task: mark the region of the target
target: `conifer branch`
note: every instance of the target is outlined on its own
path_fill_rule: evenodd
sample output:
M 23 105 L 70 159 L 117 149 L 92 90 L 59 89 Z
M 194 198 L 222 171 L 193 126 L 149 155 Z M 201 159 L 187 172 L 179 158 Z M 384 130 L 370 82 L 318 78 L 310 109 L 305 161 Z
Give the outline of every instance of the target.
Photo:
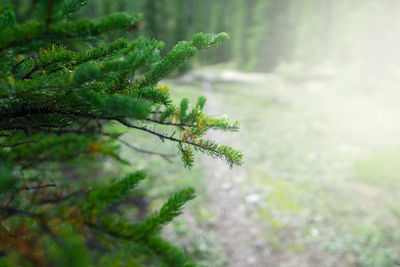
M 199 126 L 199 124 L 191 124 L 185 123 L 179 122 L 181 123 L 175 122 L 167 122 L 150 118 L 147 118 L 143 120 L 151 122 L 158 124 L 172 126 L 181 127 L 198 128 Z M 209 128 L 227 130 L 236 131 L 238 128 L 236 124 L 229 125 L 228 127 L 224 128 L 220 127 L 223 125 L 219 124 L 205 124 L 206 127 Z
M 31 212 L 7 206 L 0 206 L 0 214 L 2 210 L 3 211 L 7 219 L 15 215 L 27 216 L 38 220 L 40 226 L 43 231 L 51 236 L 53 240 L 55 240 L 57 244 L 61 246 L 65 246 L 65 244 L 63 240 L 53 232 L 46 222 L 41 214 Z
M 118 141 L 122 143 L 126 146 L 138 152 L 147 154 L 151 155 L 155 155 L 159 156 L 165 160 L 166 161 L 170 163 L 172 163 L 171 157 L 175 157 L 176 156 L 172 154 L 168 154 L 151 151 L 139 148 L 138 148 L 134 146 L 128 142 L 125 141 L 121 139 L 117 139 Z
M 39 218 L 39 215 L 35 213 L 23 210 L 18 209 L 13 207 L 7 206 L 0 206 L 0 213 L 1 211 L 5 214 L 6 218 L 8 218 L 15 215 L 23 215 L 28 216 L 34 218 Z
M 21 64 L 30 59 L 34 59 L 39 55 L 35 54 L 33 55 L 31 55 L 26 57 L 18 62 L 12 66 L 12 70 L 14 70 Z
M 85 189 L 82 189 L 75 191 L 67 195 L 55 198 L 51 198 L 43 199 L 38 202 L 40 204 L 55 204 L 61 202 L 66 201 L 73 197 L 83 194 L 88 192 L 89 191 Z
M 190 187 L 171 196 L 158 212 L 146 217 L 140 222 L 132 223 L 124 213 L 116 210 L 115 206 L 127 198 L 145 176 L 144 172 L 138 171 L 128 174 L 122 172 L 111 184 L 105 184 L 102 179 L 92 187 L 83 186 L 92 180 L 76 181 L 75 163 L 82 159 L 90 161 L 99 155 L 113 158 L 123 164 L 130 164 L 119 156 L 118 150 L 123 145 L 137 152 L 159 156 L 169 162 L 174 155 L 156 152 L 137 147 L 121 137 L 122 132 L 114 133 L 108 129 L 110 123 L 138 130 L 159 138 L 177 143 L 185 165 L 190 167 L 193 162 L 192 152 L 198 151 L 226 160 L 230 166 L 240 164 L 243 156 L 239 151 L 201 138 L 210 129 L 233 131 L 239 126 L 225 118 L 210 118 L 202 112 L 206 99 L 201 96 L 193 108 L 189 110 L 189 100 L 183 99 L 179 106 L 173 106 L 168 87 L 156 84 L 175 70 L 201 49 L 218 46 L 229 37 L 225 34 L 195 34 L 191 41 L 181 41 L 162 58 L 159 53 L 164 47 L 164 43 L 141 37 L 129 42 L 122 38 L 86 51 L 78 51 L 80 45 L 71 50 L 68 46 L 76 41 L 94 44 L 101 34 L 116 30 L 131 31 L 140 29 L 141 16 L 136 14 L 115 13 L 99 20 L 73 19 L 71 15 L 86 4 L 86 0 L 39 0 L 32 20 L 19 24 L 11 7 L 0 5 L 0 135 L 0 193 L 4 201 L 0 205 L 0 234 L 3 239 L 11 238 L 12 242 L 0 240 L 1 262 L 9 263 L 7 256 L 12 255 L 10 264 L 42 266 L 59 265 L 59 257 L 65 253 L 69 266 L 86 266 L 96 264 L 89 256 L 93 250 L 110 253 L 115 253 L 108 243 L 103 246 L 96 243 L 106 240 L 123 249 L 134 246 L 134 254 L 126 262 L 133 258 L 135 263 L 142 264 L 142 257 L 149 263 L 155 261 L 164 266 L 194 266 L 182 251 L 160 237 L 161 228 L 181 213 L 183 205 L 196 196 Z M 37 177 L 58 177 L 71 183 L 71 189 L 60 187 L 53 190 L 47 188 L 57 187 L 55 183 L 42 184 Z M 156 125 L 166 125 L 171 131 L 179 127 L 182 131 L 180 137 L 175 137 L 175 131 L 170 134 L 156 130 Z M 87 174 L 93 174 L 91 164 L 86 164 Z M 99 261 L 106 265 L 112 257 L 104 260 L 103 256 Z M 1 229 L 3 224 L 8 226 L 5 232 Z M 64 165 L 75 169 L 66 171 Z M 123 204 L 136 205 L 131 201 Z
M 86 19 L 82 19 L 74 21 L 62 21 L 53 25 L 48 29 L 42 27 L 40 23 L 36 22 L 28 22 L 21 25 L 17 25 L 10 29 L 0 30 L 0 51 L 10 47 L 18 47 L 36 41 L 43 41 L 50 42 L 58 38 L 63 39 L 69 39 L 92 36 L 97 36 L 107 32 L 114 31 L 120 29 L 125 29 L 129 31 L 132 31 L 140 29 L 141 16 L 137 14 L 131 15 L 123 13 L 115 13 L 97 21 L 91 21 Z
M 0 144 L 0 147 L 13 147 L 29 143 L 37 143 L 37 141 L 33 140 L 27 140 L 29 141 L 25 141 L 16 143 L 10 145 L 6 145 Z
M 42 230 L 46 233 L 61 247 L 65 248 L 66 245 L 63 239 L 54 233 L 50 226 L 43 220 L 40 220 L 40 225 Z
M 195 197 L 195 192 L 193 188 L 187 188 L 176 193 L 168 199 L 166 203 L 162 207 L 159 212 L 149 217 L 144 222 L 132 224 L 126 223 L 121 225 L 121 229 L 117 229 L 105 221 L 101 225 L 85 222 L 85 224 L 97 230 L 108 234 L 114 237 L 130 240 L 135 242 L 146 243 L 151 238 L 160 232 L 162 226 L 170 222 L 175 217 L 181 214 L 183 205 Z
M 178 123 L 166 122 L 154 119 L 148 118 L 144 119 L 146 121 L 152 122 L 157 124 L 173 126 L 180 127 L 196 127 L 198 126 L 194 124 Z
M 26 185 L 20 189 L 24 190 L 33 190 L 42 189 L 50 187 L 56 187 L 56 184 L 46 184 L 44 185 L 32 186 Z
M 164 142 L 164 140 L 168 140 L 179 143 L 180 145 L 185 144 L 190 145 L 200 150 L 206 152 L 210 155 L 215 157 L 219 157 L 225 159 L 229 163 L 231 167 L 234 165 L 241 165 L 242 163 L 243 154 L 240 152 L 226 146 L 219 146 L 213 142 L 201 140 L 197 142 L 193 141 L 188 141 L 190 140 L 184 138 L 182 139 L 178 139 L 168 135 L 162 134 L 153 130 L 148 129 L 147 127 L 143 127 L 132 124 L 125 120 L 120 118 L 115 118 L 115 120 L 128 127 L 140 130 L 149 133 L 158 137 Z

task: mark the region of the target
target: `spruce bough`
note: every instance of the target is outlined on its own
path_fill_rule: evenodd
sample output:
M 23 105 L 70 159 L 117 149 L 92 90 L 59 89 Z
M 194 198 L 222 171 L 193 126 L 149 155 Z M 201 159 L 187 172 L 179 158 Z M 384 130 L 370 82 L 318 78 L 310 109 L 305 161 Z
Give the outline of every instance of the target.
M 139 153 L 155 153 L 134 147 L 129 142 L 118 139 L 122 133 L 109 130 L 114 125 L 121 125 L 133 131 L 141 131 L 158 137 L 163 141 L 175 142 L 186 167 L 192 167 L 194 151 L 202 151 L 214 157 L 224 159 L 230 166 L 240 165 L 243 155 L 234 149 L 203 138 L 208 129 L 228 131 L 238 131 L 238 122 L 232 123 L 225 118 L 215 118 L 202 113 L 206 99 L 201 97 L 191 106 L 186 98 L 178 105 L 173 104 L 167 87 L 158 85 L 159 81 L 181 66 L 185 61 L 197 54 L 200 50 L 218 46 L 228 39 L 228 34 L 195 34 L 191 41 L 181 41 L 163 57 L 159 55 L 164 45 L 158 41 L 141 37 L 131 41 L 121 38 L 109 43 L 99 42 L 101 35 L 111 32 L 135 31 L 140 29 L 141 15 L 135 14 L 116 13 L 97 20 L 70 19 L 87 2 L 83 0 L 38 0 L 34 20 L 17 24 L 12 7 L 0 3 L 0 243 L 0 266 L 90 266 L 94 265 L 137 266 L 156 264 L 163 266 L 195 266 L 181 250 L 160 237 L 161 228 L 181 213 L 184 204 L 196 196 L 192 188 L 183 189 L 169 198 L 159 211 L 141 221 L 134 221 L 108 208 L 124 200 L 145 176 L 143 171 L 121 174 L 111 183 L 96 183 L 86 175 L 82 178 L 74 169 L 75 164 L 94 163 L 99 155 L 113 158 L 125 165 L 127 161 L 118 154 L 118 143 L 131 147 Z M 82 43 L 97 44 L 94 48 L 82 50 Z M 54 176 L 50 182 L 48 176 Z

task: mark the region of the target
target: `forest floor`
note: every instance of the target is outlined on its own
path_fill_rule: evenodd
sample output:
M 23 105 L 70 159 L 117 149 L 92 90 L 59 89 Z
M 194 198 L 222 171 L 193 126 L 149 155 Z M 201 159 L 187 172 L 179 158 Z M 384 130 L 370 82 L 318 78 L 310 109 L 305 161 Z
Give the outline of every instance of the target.
M 154 200 L 150 207 L 159 207 L 158 195 L 165 195 L 178 186 L 195 185 L 199 196 L 166 231 L 166 236 L 183 244 L 188 253 L 206 266 L 400 266 L 400 144 L 400 111 L 398 103 L 400 92 L 395 87 L 392 78 L 381 79 L 349 72 L 341 73 L 327 69 L 295 75 L 291 72 L 270 74 L 242 73 L 216 66 L 201 68 L 182 77 L 165 82 L 177 99 L 187 95 L 193 102 L 200 95 L 207 95 L 207 113 L 218 116 L 228 113 L 230 118 L 240 122 L 241 128 L 238 133 L 212 132 L 209 137 L 244 151 L 245 161 L 243 166 L 229 169 L 224 162 L 198 155 L 197 167 L 190 171 L 178 171 L 182 166 L 163 165 L 163 172 L 169 177 L 167 189 L 150 193 Z M 153 167 L 154 176 L 160 171 Z
M 230 170 L 225 163 L 221 161 L 207 160 L 206 168 L 208 180 L 207 187 L 207 192 L 210 196 L 209 208 L 216 216 L 214 225 L 215 229 L 223 243 L 226 261 L 226 265 L 234 267 L 246 266 L 262 264 L 266 266 L 269 261 L 268 253 L 259 249 L 262 245 L 263 230 L 259 221 L 253 217 L 245 202 L 240 195 L 241 188 L 240 184 L 237 180 L 238 174 L 238 170 Z M 224 106 L 219 103 L 213 91 L 213 84 L 217 78 L 206 74 L 203 78 L 202 87 L 204 94 L 208 100 L 206 111 L 209 114 L 223 114 Z M 208 139 L 215 140 L 223 144 L 225 140 L 224 133 L 213 131 L 208 135 Z

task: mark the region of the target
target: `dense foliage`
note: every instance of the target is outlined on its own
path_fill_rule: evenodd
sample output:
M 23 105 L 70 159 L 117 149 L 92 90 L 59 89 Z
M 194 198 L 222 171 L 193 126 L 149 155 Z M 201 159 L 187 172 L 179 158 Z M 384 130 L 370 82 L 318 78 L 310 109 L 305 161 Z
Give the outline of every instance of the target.
M 170 244 L 159 235 L 161 228 L 180 213 L 184 204 L 196 196 L 192 188 L 183 189 L 169 198 L 158 212 L 140 221 L 110 207 L 122 202 L 145 176 L 145 172 L 120 173 L 117 177 L 98 179 L 105 174 L 99 167 L 99 161 L 109 157 L 122 164 L 128 164 L 127 160 L 120 157 L 118 151 L 121 143 L 139 152 L 152 152 L 138 148 L 118 138 L 128 129 L 144 132 L 158 137 L 163 141 L 176 142 L 186 167 L 192 167 L 194 151 L 200 151 L 225 160 L 230 165 L 240 165 L 243 156 L 239 151 L 203 138 L 208 130 L 236 131 L 239 124 L 230 122 L 225 118 L 213 118 L 202 112 L 206 99 L 201 97 L 192 105 L 184 98 L 178 106 L 172 103 L 168 88 L 156 84 L 204 48 L 217 47 L 229 38 L 227 34 L 194 34 L 191 41 L 180 41 L 161 58 L 160 53 L 164 46 L 162 42 L 142 37 L 131 40 L 120 38 L 107 43 L 101 36 L 113 32 L 107 39 L 118 34 L 127 36 L 140 29 L 142 16 L 138 14 L 116 13 L 94 20 L 83 18 L 76 19 L 76 12 L 86 4 L 85 0 L 40 0 L 35 2 L 35 12 L 25 15 L 31 19 L 22 23 L 24 18 L 16 17 L 12 6 L 0 4 L 0 196 L 0 266 L 93 266 L 131 266 L 153 264 L 164 266 L 194 266 L 181 250 Z
M 199 58 L 201 62 L 209 64 L 220 62 L 233 61 L 239 69 L 250 71 L 272 71 L 283 62 L 297 62 L 317 64 L 327 60 L 339 60 L 348 63 L 349 59 L 359 58 L 360 54 L 370 55 L 375 45 L 384 42 L 393 44 L 397 43 L 389 36 L 384 36 L 376 25 L 386 28 L 398 28 L 395 16 L 385 16 L 387 12 L 393 13 L 399 6 L 398 1 L 394 0 L 376 1 L 332 0 L 309 0 L 305 1 L 291 0 L 280 1 L 272 0 L 139 0 L 132 1 L 128 0 L 113 1 L 100 0 L 93 0 L 84 10 L 85 14 L 95 17 L 115 11 L 135 10 L 143 13 L 145 22 L 143 29 L 144 35 L 153 37 L 166 43 L 167 48 L 171 48 L 177 41 L 189 38 L 198 31 L 219 32 L 229 32 L 233 40 L 225 45 L 224 49 L 210 50 L 202 54 Z M 29 15 L 31 9 L 29 4 L 30 0 L 15 0 L 12 2 L 21 3 L 20 13 Z M 385 37 L 380 41 L 374 40 L 373 36 Z M 357 49 L 352 49 L 350 45 L 358 44 Z M 376 17 L 381 10 L 381 15 Z
M 209 64 L 234 60 L 236 66 L 243 70 L 257 70 L 270 71 L 283 61 L 289 61 L 299 57 L 305 58 L 316 53 L 314 43 L 325 37 L 325 32 L 329 33 L 329 21 L 333 19 L 333 14 L 339 17 L 342 13 L 340 9 L 346 5 L 340 1 L 333 5 L 327 0 L 315 0 L 309 1 L 305 4 L 295 0 L 284 1 L 264 0 L 224 0 L 220 1 L 204 0 L 172 0 L 150 1 L 145 0 L 131 1 L 125 0 L 113 2 L 101 0 L 96 0 L 91 3 L 85 11 L 89 16 L 96 16 L 119 10 L 139 10 L 145 14 L 145 21 L 144 32 L 148 35 L 165 42 L 171 48 L 177 41 L 190 37 L 193 33 L 204 30 L 214 32 L 226 31 L 232 35 L 232 42 L 226 44 L 223 50 L 210 50 L 200 57 L 201 62 Z M 307 39 L 298 41 L 299 34 Z

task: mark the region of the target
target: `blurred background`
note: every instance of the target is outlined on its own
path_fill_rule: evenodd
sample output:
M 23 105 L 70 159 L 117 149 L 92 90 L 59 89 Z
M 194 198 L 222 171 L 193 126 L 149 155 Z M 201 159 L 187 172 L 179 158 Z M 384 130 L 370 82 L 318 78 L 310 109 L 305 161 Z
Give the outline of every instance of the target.
M 197 163 L 192 170 L 185 170 L 178 156 L 170 163 L 158 158 L 125 151 L 123 157 L 132 160 L 133 168 L 145 168 L 153 178 L 142 187 L 146 195 L 139 206 L 149 212 L 160 206 L 163 198 L 180 187 L 194 185 L 198 192 L 196 200 L 187 207 L 184 213 L 163 234 L 186 248 L 187 253 L 206 266 L 400 266 L 400 104 L 400 50 L 400 0 L 134 0 L 91 0 L 84 10 L 85 16 L 96 17 L 116 11 L 141 12 L 144 16 L 143 29 L 138 35 L 149 36 L 165 42 L 167 51 L 180 40 L 188 40 L 196 32 L 228 32 L 232 38 L 222 48 L 207 50 L 162 84 L 168 85 L 177 101 L 184 96 L 193 99 L 206 94 L 208 113 L 219 116 L 226 114 L 233 120 L 239 120 L 242 129 L 236 134 L 212 133 L 211 137 L 242 150 L 246 157 L 244 167 L 230 169 L 217 160 L 197 154 Z M 176 153 L 175 144 L 160 145 L 159 139 L 135 133 L 125 135 L 124 140 L 139 140 L 150 149 Z M 28 18 L 32 12 L 30 1 L 15 1 L 19 17 Z M 108 36 L 113 39 L 120 36 Z

